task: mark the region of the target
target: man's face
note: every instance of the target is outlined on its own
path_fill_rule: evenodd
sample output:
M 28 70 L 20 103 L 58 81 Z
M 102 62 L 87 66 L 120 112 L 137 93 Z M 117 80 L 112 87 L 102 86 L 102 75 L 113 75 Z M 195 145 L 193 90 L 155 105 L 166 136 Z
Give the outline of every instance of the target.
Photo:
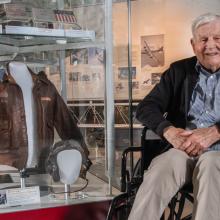
M 191 41 L 192 46 L 195 54 L 201 65 L 203 65 L 205 68 L 214 72 L 219 69 L 220 69 L 220 20 L 216 20 L 209 23 L 200 26 L 196 29 L 194 38 Z

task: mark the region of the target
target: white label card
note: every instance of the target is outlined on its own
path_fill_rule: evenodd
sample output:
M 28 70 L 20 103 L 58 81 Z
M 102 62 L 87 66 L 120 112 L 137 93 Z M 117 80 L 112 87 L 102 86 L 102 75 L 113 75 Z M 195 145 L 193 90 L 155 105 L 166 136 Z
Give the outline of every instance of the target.
M 18 188 L 10 189 L 6 190 L 7 207 L 8 206 L 12 206 L 29 204 L 33 204 L 40 203 L 40 193 L 39 186 L 36 186 L 32 187 Z

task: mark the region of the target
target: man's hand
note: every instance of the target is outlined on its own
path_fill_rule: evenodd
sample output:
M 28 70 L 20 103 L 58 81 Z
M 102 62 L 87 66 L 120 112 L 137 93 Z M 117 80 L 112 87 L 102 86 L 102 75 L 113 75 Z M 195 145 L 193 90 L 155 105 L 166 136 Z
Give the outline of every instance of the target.
M 187 137 L 191 135 L 194 132 L 190 131 L 185 131 L 185 130 L 181 128 L 177 128 L 173 126 L 168 126 L 170 127 L 165 128 L 163 134 L 163 135 L 168 142 L 175 148 L 177 149 L 181 149 L 182 145 L 184 144 L 187 139 Z M 180 135 L 183 134 L 185 135 Z
M 184 151 L 190 156 L 196 156 L 200 154 L 206 149 L 208 148 L 217 141 L 220 140 L 220 134 L 218 129 L 217 126 L 211 126 L 213 127 L 204 128 L 200 128 L 192 130 L 192 134 L 190 135 L 188 135 L 188 131 L 184 131 L 179 135 L 183 138 L 185 138 L 185 140 L 183 144 L 178 148 Z

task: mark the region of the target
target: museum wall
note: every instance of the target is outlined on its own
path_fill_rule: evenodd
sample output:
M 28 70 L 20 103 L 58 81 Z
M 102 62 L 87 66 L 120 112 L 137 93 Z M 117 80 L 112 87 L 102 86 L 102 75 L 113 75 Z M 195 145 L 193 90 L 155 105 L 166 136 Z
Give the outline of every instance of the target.
M 132 61 L 133 95 L 134 99 L 142 99 L 153 87 L 159 80 L 160 74 L 168 67 L 170 63 L 176 60 L 194 55 L 190 44 L 191 32 L 191 23 L 194 18 L 201 14 L 209 12 L 219 13 L 220 2 L 217 0 L 208 1 L 204 0 L 138 0 L 131 2 L 131 27 L 132 49 Z M 127 56 L 126 47 L 127 49 L 127 29 L 126 25 L 127 15 L 127 3 L 119 3 L 114 5 L 113 21 L 114 33 L 114 40 L 115 52 L 114 56 L 115 66 L 115 74 L 116 78 L 115 87 L 119 88 L 116 97 L 118 96 L 122 98 L 123 94 L 126 98 L 127 86 L 127 81 L 120 79 L 120 74 L 123 70 L 120 68 L 126 66 Z

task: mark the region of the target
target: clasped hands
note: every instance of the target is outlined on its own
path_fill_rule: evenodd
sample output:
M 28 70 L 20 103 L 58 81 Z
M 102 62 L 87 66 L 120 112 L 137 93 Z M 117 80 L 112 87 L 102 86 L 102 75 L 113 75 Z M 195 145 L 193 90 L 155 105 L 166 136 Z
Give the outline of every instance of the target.
M 217 141 L 220 140 L 220 133 L 218 127 L 216 125 L 206 128 L 199 128 L 192 130 L 185 130 L 181 128 L 177 128 L 173 126 L 170 126 L 164 129 L 164 131 L 163 135 L 170 144 L 175 148 L 181 150 L 185 152 L 190 156 L 197 156 L 201 154 L 204 150 L 208 148 Z

